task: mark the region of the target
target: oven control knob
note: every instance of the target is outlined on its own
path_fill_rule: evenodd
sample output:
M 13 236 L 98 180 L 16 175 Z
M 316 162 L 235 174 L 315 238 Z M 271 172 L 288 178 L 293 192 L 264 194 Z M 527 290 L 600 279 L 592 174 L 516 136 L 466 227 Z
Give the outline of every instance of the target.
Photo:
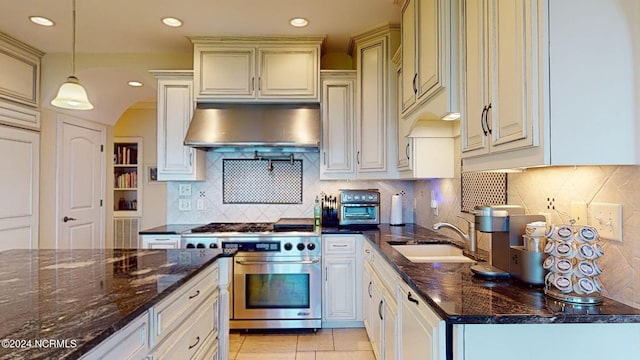
M 303 243 L 299 243 L 298 245 L 297 243 L 297 248 L 299 251 L 303 251 L 305 248 L 305 244 Z
M 195 248 L 195 245 L 191 243 L 190 243 L 186 245 L 186 248 Z
M 287 243 L 284 245 L 284 249 L 288 251 L 292 250 L 293 247 L 291 243 Z
M 198 243 L 196 247 L 199 248 L 205 248 L 205 245 L 202 243 Z
M 308 243 L 307 245 L 307 249 L 310 250 L 314 250 L 316 247 L 317 246 L 313 243 Z
M 215 249 L 218 248 L 218 244 L 216 243 L 210 243 L 209 246 L 209 248 Z

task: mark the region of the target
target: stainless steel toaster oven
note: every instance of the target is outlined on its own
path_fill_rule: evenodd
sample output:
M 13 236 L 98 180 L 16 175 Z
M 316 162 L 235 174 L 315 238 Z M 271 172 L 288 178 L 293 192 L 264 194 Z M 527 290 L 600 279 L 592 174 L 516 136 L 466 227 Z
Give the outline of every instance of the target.
M 341 189 L 339 199 L 339 226 L 356 225 L 378 225 L 380 222 L 380 192 L 376 189 Z

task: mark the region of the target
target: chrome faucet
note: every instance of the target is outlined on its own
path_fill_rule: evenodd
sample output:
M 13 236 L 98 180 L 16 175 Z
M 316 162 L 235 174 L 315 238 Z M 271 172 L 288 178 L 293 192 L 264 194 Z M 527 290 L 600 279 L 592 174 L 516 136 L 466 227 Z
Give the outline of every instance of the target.
M 468 226 L 468 232 L 466 235 L 461 229 L 454 225 L 449 223 L 444 222 L 440 222 L 433 224 L 432 228 L 436 231 L 443 227 L 447 227 L 457 232 L 459 236 L 463 238 L 466 243 L 468 241 L 469 251 L 473 252 L 477 252 L 477 246 L 475 230 L 475 223 L 472 221 L 470 221 L 461 216 L 457 216 L 467 222 Z

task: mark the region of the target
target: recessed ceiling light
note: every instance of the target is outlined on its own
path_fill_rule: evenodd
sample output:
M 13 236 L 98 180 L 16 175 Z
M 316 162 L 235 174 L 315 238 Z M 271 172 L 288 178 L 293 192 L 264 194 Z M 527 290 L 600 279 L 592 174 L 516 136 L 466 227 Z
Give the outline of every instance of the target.
M 295 27 L 303 27 L 307 26 L 309 22 L 308 21 L 307 19 L 300 17 L 297 17 L 290 19 L 290 24 Z
M 162 22 L 166 25 L 170 27 L 179 27 L 183 24 L 181 20 L 176 18 L 170 17 L 164 17 L 166 18 L 162 18 Z
M 50 27 L 50 26 L 54 26 L 56 24 L 53 21 L 47 18 L 40 16 L 30 16 L 29 19 L 32 22 L 38 25 Z
M 143 85 L 144 84 L 138 81 L 129 81 L 128 84 L 129 86 L 134 87 L 142 87 Z

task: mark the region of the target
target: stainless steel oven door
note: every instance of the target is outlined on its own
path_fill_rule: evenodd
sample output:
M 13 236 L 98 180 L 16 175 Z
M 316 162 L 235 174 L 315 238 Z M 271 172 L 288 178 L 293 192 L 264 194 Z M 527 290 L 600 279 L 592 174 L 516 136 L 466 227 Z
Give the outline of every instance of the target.
M 303 319 L 321 319 L 321 262 L 319 256 L 306 258 L 271 255 L 264 253 L 237 254 L 234 263 L 234 287 L 233 291 L 234 315 L 234 320 L 254 320 Z
M 340 207 L 339 225 L 377 225 L 380 223 L 379 210 L 379 205 L 375 204 L 342 204 Z

